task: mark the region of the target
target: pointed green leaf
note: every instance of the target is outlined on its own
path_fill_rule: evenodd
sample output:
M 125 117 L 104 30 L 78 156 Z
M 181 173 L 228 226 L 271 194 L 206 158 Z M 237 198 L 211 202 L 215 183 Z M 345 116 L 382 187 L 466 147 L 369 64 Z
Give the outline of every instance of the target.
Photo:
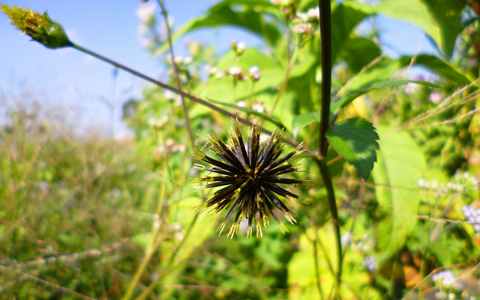
M 358 91 L 351 92 L 350 94 L 341 97 L 337 100 L 331 105 L 331 113 L 336 114 L 350 103 L 360 96 L 365 94 L 371 90 L 376 89 L 381 89 L 385 88 L 394 87 L 400 85 L 411 83 L 417 84 L 432 88 L 438 88 L 440 87 L 429 82 L 424 81 L 406 80 L 386 80 L 384 81 L 379 81 L 372 84 L 362 90 Z
M 356 118 L 352 118 L 338 123 L 333 126 L 327 131 L 326 135 L 331 146 L 351 164 L 356 168 L 360 176 L 366 180 L 369 176 L 370 172 L 373 168 L 373 165 L 376 160 L 376 152 L 379 148 L 377 141 L 379 138 L 372 124 L 364 119 Z
M 361 10 L 356 9 L 346 4 L 341 3 L 333 8 L 332 15 L 332 62 L 335 63 L 338 55 L 343 47 L 345 43 L 350 37 L 351 33 L 354 29 L 365 17 L 369 16 L 369 14 Z
M 378 45 L 369 38 L 357 37 L 352 37 L 347 40 L 344 44 L 343 49 L 340 51 L 338 59 L 344 61 L 348 63 L 350 69 L 355 73 L 360 72 L 362 68 L 366 66 L 371 62 L 382 54 L 382 51 Z
M 424 176 L 426 168 L 425 160 L 420 149 L 406 132 L 397 131 L 393 133 L 383 134 L 380 143 L 380 148 L 377 165 L 372 173 L 375 184 L 375 195 L 382 211 L 390 212 L 391 216 L 379 224 L 379 250 L 384 252 L 386 257 L 394 253 L 403 246 L 406 238 L 415 228 L 418 205 L 422 195 L 418 186 L 418 180 Z M 380 128 L 379 132 L 388 132 L 389 128 Z
M 434 40 L 438 47 L 448 60 L 452 54 L 456 39 L 462 28 L 461 17 L 460 15 L 466 4 L 466 0 L 449 1 L 427 0 L 405 0 L 401 1 L 393 0 L 385 0 L 373 8 L 378 13 L 393 19 L 405 21 L 422 29 Z
M 441 76 L 454 82 L 460 85 L 467 85 L 476 80 L 471 75 L 459 69 L 453 65 L 433 55 L 423 54 L 417 55 L 414 59 L 414 64 L 421 65 L 428 68 Z M 412 62 L 412 57 L 408 56 L 404 56 L 400 58 L 401 65 L 407 67 Z
M 424 30 L 433 40 L 448 60 L 451 57 L 457 36 L 462 31 L 461 13 L 466 4 L 466 0 L 449 1 L 429 0 L 386 0 L 373 7 L 367 4 L 354 1 L 348 2 L 350 6 L 368 13 L 377 13 L 395 20 L 399 20 L 407 22 Z
M 320 120 L 320 111 L 314 111 L 316 112 L 307 113 L 295 116 L 292 120 L 292 128 L 294 137 L 296 138 L 303 127 L 314 122 L 319 122 Z
M 382 81 L 389 81 L 393 76 L 401 67 L 399 60 L 393 60 L 389 58 L 382 58 L 382 59 L 366 70 L 349 79 L 342 89 L 338 96 L 341 97 L 348 95 L 354 92 L 361 91 L 365 89 L 369 86 L 377 82 Z
M 292 132 L 295 138 L 296 137 L 297 137 L 301 129 L 306 126 L 314 122 L 320 122 L 320 111 L 318 110 L 313 112 L 302 114 L 295 116 L 292 120 Z M 334 116 L 331 112 L 329 119 L 331 120 L 335 117 Z
M 203 15 L 193 19 L 176 31 L 172 38 L 174 42 L 179 38 L 195 30 L 203 28 L 209 28 L 223 26 L 233 26 L 242 28 L 260 36 L 269 44 L 275 44 L 281 36 L 275 24 L 267 21 L 266 14 L 274 16 L 280 12 L 278 8 L 268 1 L 260 0 L 225 0 L 214 5 Z M 168 50 L 167 42 L 156 54 L 160 54 Z M 240 6 L 241 10 L 237 11 Z

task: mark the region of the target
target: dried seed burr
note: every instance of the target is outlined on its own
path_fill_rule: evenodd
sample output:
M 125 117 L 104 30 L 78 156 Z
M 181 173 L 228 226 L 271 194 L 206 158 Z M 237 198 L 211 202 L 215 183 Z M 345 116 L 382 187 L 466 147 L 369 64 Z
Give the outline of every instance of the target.
M 301 153 L 301 144 L 293 151 L 280 158 L 286 147 L 280 144 L 284 133 L 273 132 L 263 147 L 260 147 L 260 128 L 256 124 L 250 127 L 248 138 L 245 145 L 237 119 L 233 119 L 233 127 L 230 131 L 227 145 L 213 131 L 207 138 L 212 147 L 213 153 L 217 155 L 220 159 L 213 158 L 198 150 L 194 155 L 194 159 L 212 165 L 208 166 L 198 164 L 194 167 L 198 170 L 205 170 L 213 173 L 220 174 L 220 176 L 206 176 L 195 181 L 209 183 L 195 188 L 202 189 L 220 187 L 209 199 L 197 208 L 200 213 L 210 209 L 212 217 L 224 209 L 228 210 L 227 215 L 219 228 L 221 234 L 229 220 L 236 211 L 233 223 L 227 236 L 232 238 L 238 232 L 243 219 L 248 220 L 247 236 L 251 238 L 254 222 L 256 226 L 256 236 L 262 236 L 262 222 L 265 227 L 269 223 L 267 209 L 278 224 L 283 234 L 288 231 L 279 219 L 276 210 L 280 211 L 290 223 L 294 224 L 296 215 L 284 204 L 280 198 L 285 198 L 291 202 L 299 200 L 299 196 L 285 189 L 279 185 L 301 185 L 307 183 L 303 180 L 291 179 L 280 177 L 280 175 L 292 173 L 301 169 L 297 166 L 298 154 Z

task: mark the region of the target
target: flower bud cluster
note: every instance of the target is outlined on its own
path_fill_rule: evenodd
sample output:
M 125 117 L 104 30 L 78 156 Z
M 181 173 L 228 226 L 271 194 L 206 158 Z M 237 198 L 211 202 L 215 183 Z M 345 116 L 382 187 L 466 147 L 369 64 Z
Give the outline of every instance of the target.
M 433 191 L 435 197 L 443 196 L 448 193 L 453 192 L 462 193 L 472 189 L 479 190 L 480 184 L 480 180 L 474 176 L 470 176 L 468 172 L 463 173 L 457 173 L 455 176 L 455 181 L 451 181 L 445 184 L 440 184 L 435 181 L 436 180 L 428 181 L 423 178 L 418 179 L 418 186 L 421 188 Z
M 220 70 L 216 67 L 209 65 L 207 65 L 206 68 L 207 75 L 210 77 L 221 78 L 225 77 L 225 72 Z
M 296 14 L 296 10 L 297 6 L 296 5 L 295 0 L 270 0 L 270 2 L 281 9 L 283 13 L 286 20 L 292 19 L 294 18 Z
M 451 286 L 456 279 L 452 272 L 447 270 L 448 271 L 442 271 L 431 276 L 434 283 L 442 285 L 442 286 L 447 287 Z
M 162 118 L 158 119 L 153 119 L 153 118 L 148 120 L 148 122 L 149 126 L 154 128 L 157 129 L 161 129 L 168 121 L 168 116 L 166 115 L 165 114 Z
M 372 237 L 367 234 L 364 234 L 361 239 L 357 242 L 355 242 L 353 236 L 351 239 L 351 246 L 354 251 L 358 251 L 366 253 L 372 252 L 375 247 L 375 241 Z
M 246 44 L 243 42 L 238 42 L 235 40 L 231 40 L 231 48 L 234 53 L 238 56 L 241 56 L 244 52 L 246 48 Z
M 435 274 L 431 277 L 436 286 L 439 287 L 440 291 L 436 293 L 436 299 L 462 299 L 456 297 L 463 292 L 464 286 L 451 271 L 446 270 Z M 448 295 L 445 291 L 449 291 Z
M 476 209 L 468 205 L 464 205 L 461 209 L 464 216 L 468 221 L 468 222 L 472 223 L 472 224 L 474 228 L 477 233 L 480 232 L 480 208 Z
M 370 273 L 374 273 L 377 269 L 377 263 L 374 257 L 372 256 L 368 256 L 364 258 L 363 265 L 367 268 Z
M 174 236 L 176 240 L 180 242 L 184 240 L 184 236 L 182 232 L 183 230 L 180 223 L 176 222 L 174 223 L 173 223 L 169 226 L 169 230 Z
M 258 81 L 260 78 L 261 77 L 259 71 L 259 67 L 257 66 L 253 66 L 249 68 L 250 78 L 254 81 Z
M 232 66 L 232 67 L 228 69 L 226 73 L 229 75 L 231 75 L 235 80 L 239 80 L 241 81 L 246 79 L 246 75 L 245 75 L 240 67 L 236 66 Z
M 319 22 L 320 14 L 319 7 L 309 9 L 306 13 L 302 13 L 298 12 L 297 15 L 297 17 L 301 19 L 304 22 Z

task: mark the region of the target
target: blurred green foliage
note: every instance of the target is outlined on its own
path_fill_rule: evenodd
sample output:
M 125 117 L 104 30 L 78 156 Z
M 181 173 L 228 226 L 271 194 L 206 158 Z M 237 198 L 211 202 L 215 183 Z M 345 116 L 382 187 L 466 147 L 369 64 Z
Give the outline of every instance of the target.
M 155 87 L 144 90 L 142 99 L 133 99 L 124 105 L 123 118 L 136 134 L 133 139 L 120 142 L 94 136 L 73 140 L 68 130 L 52 126 L 27 109 L 11 109 L 0 135 L 0 295 L 6 299 L 78 299 L 82 295 L 98 299 L 119 299 L 131 292 L 128 298 L 141 297 L 150 287 L 149 299 L 331 299 L 335 261 L 333 231 L 325 192 L 317 166 L 307 156 L 300 161 L 305 170 L 297 178 L 312 180 L 312 185 L 294 188 L 306 201 L 289 205 L 299 216 L 297 226 L 286 225 L 290 232 L 283 236 L 274 223 L 265 229 L 263 239 L 247 239 L 244 229 L 233 241 L 214 232 L 223 218 L 196 214 L 194 209 L 205 195 L 193 190 L 189 179 L 199 175 L 192 169 L 191 150 L 179 96 Z M 333 1 L 332 16 L 334 63 L 332 118 L 336 124 L 373 123 L 380 138 L 373 171 L 349 165 L 365 149 L 360 149 L 345 159 L 330 147 L 328 159 L 335 186 L 341 223 L 344 254 L 342 297 L 348 299 L 425 299 L 478 296 L 480 228 L 476 219 L 479 202 L 480 126 L 478 89 L 479 45 L 478 17 L 464 1 L 411 0 L 405 2 L 386 0 L 374 5 L 352 1 Z M 320 42 L 314 1 L 225 0 L 211 6 L 207 13 L 176 29 L 175 40 L 202 27 L 237 26 L 264 39 L 263 47 L 234 47 L 226 53 L 216 53 L 214 47 L 198 41 L 187 42 L 191 57 L 176 60 L 183 89 L 247 118 L 258 118 L 268 130 L 284 125 L 287 139 L 303 142 L 308 150 L 318 149 L 320 69 Z M 378 14 L 405 21 L 424 29 L 441 51 L 440 57 L 421 53 L 414 57 L 389 58 L 381 53 L 377 32 L 359 32 L 358 24 Z M 186 101 L 197 148 L 206 148 L 205 136 L 211 129 L 226 140 L 231 119 L 196 103 Z M 168 47 L 155 33 L 162 19 L 155 15 L 144 26 L 151 30 L 148 50 L 164 59 L 170 83 L 174 87 L 173 68 L 165 53 Z M 427 67 L 434 75 L 425 79 L 405 80 L 410 65 Z M 361 146 L 364 136 L 375 153 L 373 130 L 357 133 L 354 125 L 349 138 Z M 447 269 L 455 279 L 453 284 L 433 274 Z M 250 70 L 256 65 L 261 78 L 256 80 Z

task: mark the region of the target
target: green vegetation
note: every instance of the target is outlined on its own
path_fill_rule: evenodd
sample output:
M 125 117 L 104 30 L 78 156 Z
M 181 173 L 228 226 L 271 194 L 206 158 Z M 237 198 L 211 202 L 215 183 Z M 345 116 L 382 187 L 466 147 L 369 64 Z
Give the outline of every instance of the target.
M 156 81 L 72 43 L 72 47 L 120 67 L 158 85 L 144 90 L 143 98 L 130 100 L 123 108 L 124 121 L 136 132 L 133 139 L 120 142 L 92 136 L 72 140 L 69 130 L 44 120 L 32 109 L 11 109 L 0 133 L 0 295 L 6 299 L 226 299 L 474 299 L 480 296 L 478 263 L 480 259 L 480 123 L 478 89 L 480 54 L 478 14 L 466 1 L 386 0 L 374 5 L 352 1 L 332 1 L 331 27 L 332 39 L 325 42 L 332 52 L 320 47 L 318 1 L 223 0 L 214 5 L 206 12 L 171 33 L 167 25 L 168 40 L 157 35 L 156 26 L 167 18 L 163 0 L 159 2 L 163 15 L 151 14 L 142 20 L 148 51 L 163 58 L 169 71 L 167 84 Z M 301 201 L 283 201 L 297 216 L 295 225 L 285 222 L 286 234 L 273 223 L 263 229 L 262 239 L 251 235 L 252 219 L 235 228 L 240 232 L 231 239 L 215 231 L 227 216 L 225 209 L 210 220 L 208 214 L 199 214 L 194 210 L 214 194 L 209 190 L 194 190 L 199 177 L 213 176 L 201 168 L 193 168 L 194 147 L 210 155 L 207 135 L 213 130 L 212 140 L 227 143 L 232 114 L 245 125 L 257 119 L 264 133 L 283 128 L 285 153 L 290 153 L 303 141 L 303 151 L 296 162 L 302 169 L 284 176 L 294 183 L 309 181 L 309 185 L 284 186 Z M 360 33 L 355 28 L 363 21 L 380 15 L 403 20 L 422 28 L 441 50 L 441 57 L 421 53 L 413 57 L 390 58 L 382 53 L 375 30 Z M 220 26 L 238 26 L 262 38 L 265 46 L 253 48 L 234 40 L 228 53 L 217 54 L 213 46 L 189 41 L 190 58 L 175 57 L 168 43 L 198 29 Z M 412 65 L 425 66 L 435 75 L 428 80 L 409 80 L 406 74 Z M 330 56 L 334 69 L 330 90 L 329 73 L 321 70 L 321 58 Z M 240 126 L 244 136 L 248 127 Z

